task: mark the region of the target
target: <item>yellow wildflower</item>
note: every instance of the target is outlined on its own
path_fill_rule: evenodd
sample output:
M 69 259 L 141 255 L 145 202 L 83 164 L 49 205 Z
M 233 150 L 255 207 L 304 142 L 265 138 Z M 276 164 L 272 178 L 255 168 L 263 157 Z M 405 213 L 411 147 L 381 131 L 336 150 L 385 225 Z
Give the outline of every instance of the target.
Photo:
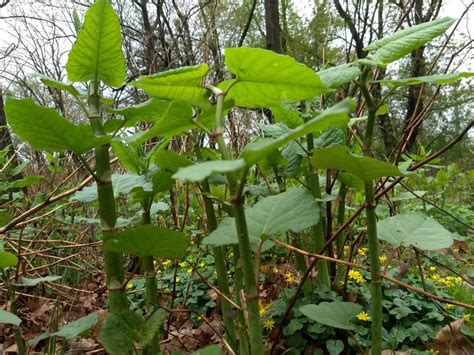
M 429 269 L 429 271 L 433 272 L 436 271 L 436 267 L 434 266 L 430 266 Z
M 167 265 L 171 264 L 171 260 L 165 260 L 162 264 L 163 266 L 167 266 Z
M 285 273 L 285 281 L 290 284 L 295 282 L 295 279 L 293 275 L 290 272 L 286 272 L 288 273 Z
M 275 325 L 275 321 L 272 319 L 267 319 L 263 322 L 263 326 L 265 330 L 271 330 L 273 329 Z
M 183 268 L 184 267 L 188 264 L 187 263 L 183 261 L 184 262 L 180 262 L 179 265 L 179 266 Z
M 471 315 L 467 313 L 464 313 L 463 316 L 464 321 L 466 322 L 470 322 L 470 317 Z
M 367 312 L 363 311 L 357 314 L 357 319 L 361 320 L 362 321 L 371 321 L 371 317 L 369 316 Z
M 153 265 L 156 266 L 157 262 L 156 260 L 153 260 Z
M 134 288 L 134 287 L 133 283 L 129 282 L 128 282 L 126 286 L 127 289 L 129 290 Z
M 193 269 L 192 267 L 186 270 L 187 273 L 192 273 Z
M 176 277 L 176 283 L 180 283 L 181 282 L 181 278 L 180 277 Z
M 454 308 L 454 305 L 452 304 L 447 303 L 445 306 L 446 306 L 446 309 L 450 309 Z
M 265 314 L 271 306 L 270 304 L 263 304 L 263 302 L 261 301 L 259 301 L 259 315 L 261 316 Z
M 453 251 L 457 253 L 458 251 L 459 253 L 459 248 L 454 248 Z
M 430 349 L 428 350 L 430 354 L 435 355 L 439 354 L 439 351 L 434 349 Z
M 385 263 L 387 261 L 387 257 L 385 255 L 381 255 L 380 257 L 379 255 L 379 259 L 381 263 Z
M 442 278 L 441 277 L 440 282 L 446 286 L 448 286 L 448 287 L 453 285 L 453 284 L 452 280 L 447 277 L 448 278 Z
M 274 266 L 276 267 L 272 267 L 274 268 L 272 269 L 274 274 L 278 274 L 279 272 L 279 271 L 278 267 Z
M 359 256 L 365 256 L 367 255 L 367 251 L 368 249 L 364 247 L 365 248 L 359 248 L 357 252 Z
M 201 268 L 205 268 L 206 265 L 205 262 L 200 262 L 198 266 Z
M 431 280 L 435 282 L 439 282 L 441 279 L 440 275 L 438 274 L 434 274 L 431 276 Z
M 350 270 L 349 273 L 349 279 L 353 280 L 357 283 L 361 283 L 364 282 L 364 278 L 360 272 L 355 270 Z

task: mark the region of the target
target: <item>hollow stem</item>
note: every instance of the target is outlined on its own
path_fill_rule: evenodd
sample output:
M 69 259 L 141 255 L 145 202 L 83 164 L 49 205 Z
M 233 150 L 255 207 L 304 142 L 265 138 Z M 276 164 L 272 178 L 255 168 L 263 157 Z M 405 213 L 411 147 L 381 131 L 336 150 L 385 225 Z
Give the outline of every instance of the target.
M 105 144 L 95 148 L 96 171 L 95 178 L 97 184 L 97 188 L 99 205 L 99 214 L 101 222 L 103 242 L 116 236 L 115 222 L 116 224 L 116 213 L 115 200 L 111 180 L 111 172 L 109 150 L 109 145 Z M 109 309 L 112 314 L 120 314 L 123 310 L 128 308 L 128 301 L 124 287 L 124 276 L 123 255 L 119 252 L 104 251 L 104 259 L 106 276 L 109 295 Z M 94 132 L 97 136 L 101 136 L 105 134 L 100 113 L 100 97 L 98 93 L 98 80 L 94 80 L 91 84 L 91 92 L 88 101 L 88 105 L 89 121 Z
M 367 181 L 365 185 L 366 213 L 367 221 L 367 234 L 369 253 L 371 280 L 372 306 L 372 322 L 371 329 L 372 333 L 371 348 L 371 354 L 376 355 L 380 355 L 382 351 L 382 320 L 382 281 L 380 271 L 377 231 L 376 223 L 377 223 L 375 210 L 376 206 L 376 202 L 374 198 L 374 181 Z M 377 106 L 372 97 L 368 89 L 367 80 L 370 70 L 365 68 L 362 73 L 360 81 L 360 88 L 365 100 L 368 112 L 368 117 L 364 141 L 364 155 L 370 156 L 372 152 L 372 145 Z
M 239 245 L 240 257 L 242 268 L 244 284 L 245 298 L 247 312 L 248 330 L 251 354 L 264 354 L 263 350 L 262 331 L 260 323 L 259 308 L 259 294 L 255 278 L 255 272 L 246 219 L 245 215 L 243 195 L 236 177 L 234 173 L 227 173 L 228 184 L 231 194 L 231 201 L 234 214 Z M 215 132 L 216 130 L 216 140 L 222 159 L 227 160 L 232 160 L 232 156 L 225 142 L 223 135 L 223 105 L 225 93 L 214 87 L 217 98 L 216 117 Z
M 324 248 L 325 244 L 324 216 L 320 211 L 319 216 L 319 222 L 311 228 L 311 230 L 314 242 L 314 251 L 318 252 Z M 310 163 L 307 178 L 307 182 L 310 187 L 313 197 L 317 198 L 321 198 L 321 191 L 318 172 Z M 330 287 L 330 282 L 329 271 L 327 262 L 323 260 L 319 260 L 316 265 L 318 272 L 318 283 Z M 307 134 L 307 146 L 308 152 L 312 153 L 314 149 L 313 134 Z
M 225 246 L 213 247 L 214 258 L 217 276 L 218 289 L 226 296 L 230 298 L 230 292 L 229 288 L 226 263 L 225 262 Z M 225 333 L 227 337 L 227 340 L 232 349 L 237 350 L 237 341 L 236 330 L 232 314 L 232 307 L 230 303 L 223 298 L 221 301 L 221 308 L 223 319 Z M 206 179 L 202 184 L 203 196 L 205 207 L 208 227 L 210 232 L 214 231 L 217 227 L 217 220 L 212 200 L 207 196 L 210 192 L 209 184 Z

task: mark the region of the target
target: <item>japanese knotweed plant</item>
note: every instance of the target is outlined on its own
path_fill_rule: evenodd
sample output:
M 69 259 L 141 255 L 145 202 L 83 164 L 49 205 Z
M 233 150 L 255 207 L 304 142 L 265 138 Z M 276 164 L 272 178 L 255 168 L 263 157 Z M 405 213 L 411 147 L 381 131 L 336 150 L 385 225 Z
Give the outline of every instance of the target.
M 150 344 L 154 344 L 163 316 L 157 312 L 156 283 L 153 279 L 153 257 L 180 257 L 186 250 L 186 237 L 181 233 L 150 225 L 149 209 L 157 194 L 170 188 L 173 179 L 201 184 L 210 234 L 202 241 L 213 248 L 218 269 L 218 285 L 225 298 L 222 304 L 227 343 L 238 354 L 265 354 L 259 309 L 258 268 L 253 257 L 273 247 L 272 237 L 310 230 L 313 248 L 319 255 L 326 247 L 328 235 L 322 205 L 324 201 L 319 184 L 318 169 L 336 169 L 350 178 L 342 181 L 342 186 L 351 187 L 351 179 L 357 179 L 365 190 L 372 290 L 372 353 L 381 354 L 382 302 L 374 194 L 374 179 L 405 174 L 397 166 L 371 158 L 374 125 L 378 110 L 384 102 L 377 102 L 370 93 L 369 76 L 377 68 L 396 60 L 441 34 L 452 24 L 452 19 L 442 19 L 402 31 L 374 43 L 367 48 L 371 52 L 366 59 L 318 73 L 286 56 L 255 48 L 228 48 L 225 52 L 225 65 L 234 78 L 212 85 L 204 85 L 209 66 L 205 64 L 176 69 L 140 78 L 129 85 L 144 91 L 152 98 L 143 104 L 121 109 L 110 108 L 101 98 L 101 86 L 121 87 L 126 79 L 118 19 L 107 0 L 97 0 L 87 13 L 66 65 L 69 81 L 86 83 L 88 93 L 84 94 L 70 84 L 43 78 L 45 84 L 69 92 L 79 103 L 89 120 L 89 125 L 77 125 L 60 116 L 55 110 L 36 105 L 32 100 L 8 98 L 6 106 L 7 119 L 12 129 L 22 138 L 40 151 L 72 151 L 80 157 L 95 150 L 95 167 L 87 167 L 94 176 L 101 220 L 105 268 L 107 275 L 110 314 L 101 326 L 99 339 L 109 352 L 120 354 L 136 349 L 137 344 L 150 353 Z M 245 205 L 244 192 L 249 172 L 260 162 L 294 144 L 306 143 L 306 153 L 310 163 L 305 187 L 280 188 L 281 193 L 264 198 L 252 206 Z M 367 111 L 364 156 L 353 155 L 343 141 L 335 145 L 316 145 L 313 137 L 331 129 L 347 130 L 355 102 L 348 98 L 320 112 L 306 112 L 305 119 L 287 109 L 285 105 L 312 99 L 318 95 L 328 94 L 338 87 L 357 78 Z M 237 156 L 230 148 L 224 134 L 226 112 L 235 106 L 250 109 L 268 108 L 288 126 L 280 135 L 253 141 Z M 116 211 L 117 183 L 114 190 L 109 153 L 111 147 L 129 174 L 139 177 L 130 189 L 141 201 L 144 213 L 142 225 L 120 231 L 116 227 Z M 130 253 L 142 257 L 147 283 L 147 320 L 129 310 L 125 291 L 122 253 Z M 204 161 L 197 146 L 195 163 L 165 149 L 168 141 L 175 136 L 187 134 L 193 128 L 217 143 L 219 157 Z M 335 302 L 331 304 L 309 305 L 301 308 L 302 312 L 319 322 L 335 327 L 350 330 L 352 319 L 361 308 L 353 303 Z M 223 174 L 230 193 L 229 216 L 218 222 L 208 180 L 215 174 Z M 226 272 L 225 257 L 229 246 L 234 247 L 235 273 L 234 294 L 230 293 Z M 309 282 L 306 287 L 308 291 L 319 284 L 331 285 L 327 263 L 315 260 L 310 266 L 318 266 L 317 283 Z M 393 86 L 426 82 L 444 83 L 454 79 L 451 75 L 382 82 Z M 125 138 L 115 135 L 119 128 L 133 126 L 138 122 L 152 122 L 152 128 Z M 143 159 L 133 153 L 142 143 L 162 137 L 162 142 Z M 95 324 L 98 316 L 94 314 L 74 328 L 83 331 Z M 104 110 L 123 117 L 103 124 Z M 213 106 L 208 98 L 212 95 L 215 101 Z M 330 314 L 338 316 L 331 321 Z

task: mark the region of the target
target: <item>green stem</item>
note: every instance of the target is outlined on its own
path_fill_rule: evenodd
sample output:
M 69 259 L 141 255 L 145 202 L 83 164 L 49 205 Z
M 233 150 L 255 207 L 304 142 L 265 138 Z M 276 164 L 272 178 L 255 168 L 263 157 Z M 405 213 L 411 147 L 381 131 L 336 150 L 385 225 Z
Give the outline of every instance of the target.
M 10 312 L 17 315 L 17 306 L 15 300 L 15 289 L 10 282 L 10 280 L 7 274 L 3 272 L 3 281 L 7 289 L 7 295 L 11 305 L 10 308 Z M 26 355 L 25 343 L 22 336 L 20 326 L 14 326 L 15 341 L 17 346 L 17 353 L 20 355 Z
M 345 199 L 348 189 L 345 184 L 341 182 L 337 198 L 338 202 L 337 219 L 337 225 L 340 226 L 344 223 L 345 213 Z M 345 238 L 342 232 L 337 239 L 337 258 L 343 258 L 344 242 Z
M 312 227 L 311 231 L 313 235 L 314 245 L 314 250 L 312 251 L 318 252 L 324 248 L 325 244 L 324 214 L 319 213 L 319 223 Z M 310 187 L 313 197 L 317 198 L 321 198 L 321 190 L 319 182 L 319 176 L 317 170 L 313 168 L 310 163 L 307 178 L 307 182 Z M 330 280 L 327 262 L 323 260 L 319 260 L 316 265 L 318 272 L 318 283 L 330 287 Z M 307 134 L 307 146 L 308 152 L 312 153 L 314 149 L 313 134 Z
M 307 268 L 306 260 L 305 259 L 304 255 L 303 255 L 299 253 L 295 253 L 295 257 L 297 266 L 299 271 L 303 274 L 304 274 Z M 313 290 L 313 285 L 310 279 L 308 277 L 303 284 L 303 289 L 305 296 L 309 296 L 312 294 Z M 300 249 L 304 249 L 299 241 L 300 236 L 296 235 L 293 241 L 293 245 L 296 247 Z
M 243 201 L 243 197 L 238 182 L 234 173 L 228 173 L 227 177 L 231 194 L 231 201 L 233 208 L 239 244 L 240 258 L 242 265 L 247 312 L 248 328 L 251 354 L 263 354 L 263 350 L 262 331 L 260 323 L 259 308 L 259 294 L 255 277 L 255 272 L 246 219 Z M 217 94 L 216 123 L 215 127 L 216 131 L 216 140 L 222 159 L 227 160 L 232 160 L 231 154 L 225 142 L 223 135 L 223 105 L 225 93 L 219 90 Z
M 145 279 L 145 298 L 147 313 L 151 314 L 155 308 L 159 305 L 156 277 L 155 273 L 154 260 L 152 256 L 146 256 L 142 258 L 142 269 L 144 273 Z M 142 224 L 146 225 L 151 224 L 150 208 L 151 206 L 150 200 L 148 198 L 144 198 L 142 202 L 143 210 L 142 220 Z
M 227 269 L 225 261 L 225 250 L 223 245 L 219 247 L 214 247 L 213 250 L 214 257 L 217 276 L 218 289 L 226 296 L 230 298 L 230 292 L 228 282 Z M 232 349 L 237 350 L 237 340 L 235 324 L 234 325 L 232 307 L 230 303 L 223 298 L 221 301 L 221 309 L 223 317 L 224 328 L 227 340 Z M 208 227 L 210 232 L 214 231 L 217 227 L 217 220 L 212 200 L 206 195 L 210 193 L 209 183 L 206 179 L 202 184 L 203 196 L 205 207 Z
M 111 180 L 111 172 L 109 150 L 109 144 L 98 146 L 95 150 L 96 172 L 95 176 L 97 187 L 99 206 L 99 215 L 101 220 L 103 240 L 105 241 L 112 238 L 116 235 L 115 225 L 116 221 L 116 211 L 115 200 Z M 122 253 L 116 252 L 104 251 L 104 257 L 105 269 L 109 294 L 109 309 L 114 314 L 120 314 L 123 310 L 128 308 L 128 301 L 123 283 L 124 283 L 124 270 L 122 257 Z M 88 100 L 89 118 L 91 126 L 97 136 L 101 136 L 105 134 L 103 127 L 99 109 L 100 105 L 100 97 L 98 93 L 98 79 L 91 83 L 91 93 Z
M 376 223 L 377 223 L 375 210 L 376 206 L 376 202 L 374 198 L 374 181 L 367 181 L 365 185 L 366 211 L 367 221 L 367 233 L 369 252 L 371 279 L 372 305 L 372 339 L 371 354 L 376 355 L 380 355 L 382 351 L 382 323 L 383 319 L 382 308 L 382 284 L 380 272 L 380 264 L 379 260 L 377 230 Z M 365 69 L 361 75 L 360 84 L 361 91 L 365 99 L 368 112 L 368 118 L 364 140 L 364 155 L 371 156 L 374 130 L 377 106 L 372 97 L 368 89 L 367 80 L 370 73 L 370 69 Z

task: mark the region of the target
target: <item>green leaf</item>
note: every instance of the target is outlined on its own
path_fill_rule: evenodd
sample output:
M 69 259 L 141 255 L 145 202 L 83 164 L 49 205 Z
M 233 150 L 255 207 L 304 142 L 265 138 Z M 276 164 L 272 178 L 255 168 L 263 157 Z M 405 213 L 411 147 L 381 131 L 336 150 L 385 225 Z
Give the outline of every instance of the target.
M 46 180 L 45 179 L 45 178 L 41 176 L 29 175 L 22 179 L 16 180 L 12 182 L 7 184 L 7 188 L 10 189 L 21 188 L 32 185 L 40 183 Z
M 369 157 L 360 156 L 350 153 L 348 147 L 344 146 L 335 146 L 337 147 L 332 147 L 320 149 L 314 152 L 310 162 L 317 168 L 329 169 L 329 168 L 342 170 L 353 174 L 365 181 L 370 181 L 376 178 L 387 176 L 401 176 L 406 175 L 398 169 L 399 168 L 391 164 Z
M 300 307 L 300 311 L 309 318 L 313 320 L 332 327 L 350 330 L 355 330 L 355 327 L 349 322 L 361 311 L 362 307 L 356 303 L 335 301 L 336 302 L 322 302 L 317 305 L 311 304 Z
M 129 127 L 134 125 L 138 122 L 154 122 L 160 125 L 162 130 L 171 129 L 165 125 L 175 125 L 183 120 L 183 117 L 186 117 L 185 124 L 189 126 L 192 122 L 192 118 L 193 112 L 191 106 L 187 103 L 183 101 L 171 101 L 157 98 L 153 98 L 145 102 L 132 106 L 120 109 L 108 109 L 109 112 L 121 115 L 126 119 L 125 126 Z M 181 122 L 180 125 L 184 125 Z
M 21 319 L 17 316 L 14 314 L 7 311 L 1 310 L 0 311 L 0 324 L 13 324 L 11 325 L 19 326 L 21 322 Z
M 422 83 L 426 83 L 442 85 L 454 83 L 455 82 L 462 78 L 466 78 L 474 76 L 474 73 L 466 72 L 458 72 L 460 73 L 455 73 L 436 75 L 426 76 L 407 78 L 392 80 L 385 80 L 375 81 L 385 86 L 397 87 L 407 85 L 417 85 Z
M 104 250 L 113 251 L 128 252 L 138 256 L 143 256 L 166 257 L 170 258 L 181 257 L 185 253 L 188 242 L 187 238 L 183 233 L 175 231 L 171 231 L 165 228 L 149 225 L 143 225 L 128 229 L 120 233 L 114 238 L 109 239 L 104 242 Z
M 0 270 L 2 270 L 8 267 L 14 267 L 17 265 L 18 261 L 18 260 L 17 256 L 9 252 L 1 251 L 0 252 Z
M 53 336 L 58 336 L 63 337 L 70 340 L 78 336 L 82 333 L 92 328 L 97 322 L 99 318 L 97 312 L 95 312 L 83 317 L 78 319 L 68 324 L 58 331 L 50 335 Z
M 99 332 L 98 339 L 101 344 L 109 354 L 120 355 L 126 355 L 133 349 L 135 341 L 137 341 L 134 331 L 129 329 L 120 316 L 110 314 L 106 319 L 102 325 Z
M 289 231 L 298 232 L 318 223 L 319 219 L 319 207 L 316 201 L 308 190 L 303 188 L 292 188 L 285 192 L 276 195 L 263 198 L 252 207 L 246 209 L 246 216 L 248 229 L 252 244 L 256 245 L 262 236 L 271 236 Z M 229 244 L 238 244 L 238 238 L 236 233 L 235 222 L 234 218 L 227 218 L 222 221 L 216 230 L 203 240 L 203 244 L 217 246 Z
M 119 21 L 113 9 L 108 0 L 96 0 L 86 13 L 83 25 L 71 50 L 66 65 L 69 80 L 73 82 L 86 82 L 92 80 L 96 77 L 107 85 L 113 87 L 118 87 L 122 85 L 125 80 L 125 59 L 122 49 L 122 44 L 121 31 Z
M 24 277 L 21 278 L 21 284 L 18 285 L 20 286 L 25 286 L 30 287 L 35 286 L 43 282 L 51 282 L 56 281 L 62 278 L 62 276 L 45 276 L 47 277 L 42 277 L 33 279 Z
M 245 166 L 245 161 L 241 159 L 236 160 L 228 160 L 208 161 L 181 168 L 173 175 L 173 178 L 184 181 L 197 182 L 202 181 L 214 173 L 225 173 L 234 172 L 243 169 Z
M 295 128 L 303 124 L 304 122 L 303 118 L 300 117 L 299 113 L 295 110 L 288 109 L 281 106 L 274 106 L 270 108 L 273 115 L 275 118 L 276 122 L 282 122 L 286 124 L 289 128 Z
M 153 162 L 162 169 L 167 171 L 173 173 L 177 172 L 179 168 L 188 166 L 192 165 L 192 162 L 180 155 L 174 151 L 170 150 L 166 150 L 154 156 Z
M 10 213 L 9 212 L 4 210 L 0 210 L 0 227 L 2 227 L 9 223 L 10 221 L 14 219 L 14 216 Z
M 60 152 L 67 150 L 71 150 L 79 154 L 85 153 L 93 147 L 107 143 L 110 137 L 96 137 L 91 129 L 89 125 L 75 125 L 58 114 L 56 110 L 40 106 L 35 104 L 32 99 L 22 99 L 8 98 L 5 107 L 5 111 L 8 122 L 14 132 L 24 140 L 29 143 L 36 149 L 40 151 L 44 150 Z
M 422 213 L 414 212 L 402 214 L 387 218 L 377 223 L 378 236 L 380 240 L 384 240 L 396 246 L 403 246 L 407 247 L 412 246 L 426 250 L 436 250 L 450 247 L 453 243 L 452 234 L 436 221 Z
M 303 125 L 291 130 L 286 134 L 282 135 L 275 139 L 270 138 L 258 140 L 247 145 L 241 155 L 244 158 L 248 165 L 252 165 L 265 157 L 273 151 L 298 138 L 317 131 L 323 131 L 330 127 L 346 127 L 349 121 L 348 113 L 354 108 L 354 101 L 351 99 L 346 99 L 324 111 Z
M 323 82 L 329 87 L 335 89 L 356 79 L 361 73 L 360 69 L 352 64 L 343 64 L 340 65 L 321 70 L 322 71 L 317 72 Z
M 147 76 L 144 76 L 129 84 L 144 91 L 150 96 L 170 100 L 182 100 L 194 106 L 207 107 L 210 105 L 207 92 L 203 87 L 204 79 L 208 70 L 208 64 L 200 64 L 202 65 L 190 66 L 171 70 Z
M 387 104 L 384 104 L 380 106 L 377 110 L 375 114 L 377 116 L 381 116 L 387 114 L 389 112 L 389 108 Z
M 358 177 L 352 174 L 344 172 L 339 172 L 337 176 L 337 179 L 341 181 L 344 184 L 349 187 L 354 188 L 360 191 L 363 191 L 365 187 L 364 186 L 364 181 Z
M 220 355 L 221 353 L 220 346 L 216 344 L 212 344 L 214 345 L 210 345 L 202 349 L 196 351 L 191 354 L 193 355 Z
M 124 143 L 117 141 L 113 141 L 111 144 L 115 154 L 119 160 L 122 166 L 129 171 L 135 174 L 138 174 L 143 171 L 147 170 L 146 166 L 140 159 L 136 153 L 131 147 L 127 147 Z
M 130 173 L 128 172 L 124 174 L 114 173 L 111 178 L 114 192 L 114 197 L 117 198 L 121 195 L 126 195 L 131 193 L 134 191 L 146 191 L 150 192 L 153 191 L 153 186 L 151 182 L 146 180 L 144 176 Z M 76 192 L 72 197 L 71 200 L 76 200 L 82 202 L 92 202 L 98 199 L 97 192 L 97 187 L 95 181 L 92 185 L 85 187 L 81 190 Z
M 337 355 L 343 352 L 344 348 L 344 343 L 340 340 L 335 340 L 331 339 L 326 341 L 326 347 L 330 355 Z
M 139 343 L 142 348 L 146 347 L 154 338 L 158 333 L 162 324 L 165 319 L 167 314 L 165 310 L 159 309 L 153 313 L 147 321 Z
M 309 99 L 328 90 L 315 72 L 302 64 L 297 63 L 292 57 L 278 54 L 272 51 L 256 48 L 225 48 L 225 63 L 229 71 L 236 75 L 237 81 L 228 92 L 228 98 L 233 99 L 237 106 L 252 108 L 256 108 L 280 106 L 282 100 L 293 102 Z M 225 81 L 218 86 L 225 90 L 235 79 Z
M 76 97 L 80 96 L 81 94 L 78 89 L 77 89 L 71 84 L 65 83 L 48 77 L 44 75 L 38 75 L 38 76 L 42 83 L 50 87 L 60 90 L 68 92 L 72 95 Z
M 339 128 L 331 127 L 326 130 L 318 137 L 314 141 L 314 149 L 316 150 L 324 148 L 336 146 L 343 145 L 345 141 L 345 131 Z
M 414 50 L 424 45 L 442 34 L 453 24 L 455 20 L 449 17 L 445 17 L 433 21 L 424 23 L 404 29 L 374 42 L 367 46 L 366 50 L 375 52 L 367 57 L 369 60 L 374 59 L 376 62 L 385 64 L 390 63 L 405 56 Z

